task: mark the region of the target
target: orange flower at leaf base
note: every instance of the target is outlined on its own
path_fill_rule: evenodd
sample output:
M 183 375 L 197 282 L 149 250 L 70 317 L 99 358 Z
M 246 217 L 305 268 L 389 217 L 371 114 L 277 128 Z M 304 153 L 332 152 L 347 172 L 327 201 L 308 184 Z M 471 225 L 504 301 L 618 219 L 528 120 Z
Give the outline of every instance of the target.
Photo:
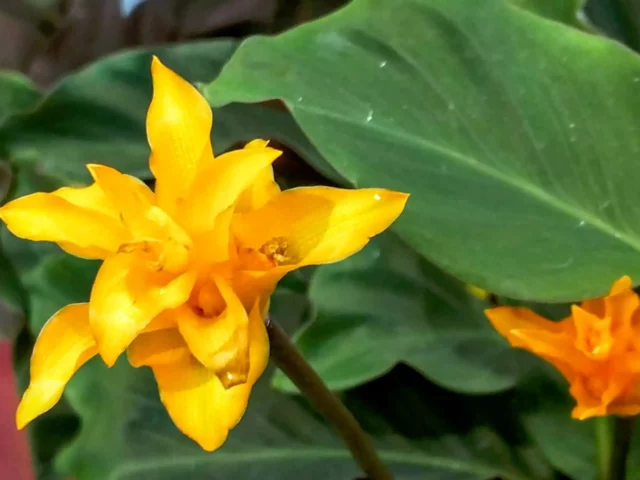
M 637 294 L 633 291 L 631 279 L 625 276 L 615 282 L 608 296 L 584 301 L 581 305 L 572 305 L 571 316 L 559 322 L 548 320 L 525 308 L 499 307 L 486 310 L 486 314 L 499 333 L 508 339 L 512 346 L 525 349 L 539 356 L 556 367 L 570 384 L 570 392 L 577 404 L 571 415 L 578 419 L 608 415 L 636 415 L 640 412 L 640 301 Z
M 306 187 L 281 192 L 273 177 L 272 162 L 282 153 L 257 139 L 242 149 L 215 156 L 210 141 L 212 110 L 195 88 L 154 58 L 152 65 L 154 93 L 147 117 L 147 135 L 151 149 L 150 166 L 156 180 L 155 193 L 139 180 L 103 165 L 87 165 L 94 182 L 88 187 L 60 189 L 51 193 L 36 193 L 15 200 L 0 208 L 0 217 L 15 235 L 31 240 L 55 242 L 64 250 L 79 257 L 103 260 L 87 303 L 70 305 L 55 313 L 41 331 L 32 354 L 29 386 L 16 412 L 19 429 L 57 404 L 70 377 L 87 361 L 98 354 L 111 367 L 124 351 L 133 367 L 150 366 L 155 376 L 162 401 L 177 427 L 209 452 L 219 447 L 244 414 L 252 387 L 266 367 L 270 349 L 263 320 L 275 285 L 286 273 L 302 266 L 340 261 L 364 247 L 370 238 L 386 229 L 401 213 L 409 195 L 382 189 L 347 190 L 325 187 Z

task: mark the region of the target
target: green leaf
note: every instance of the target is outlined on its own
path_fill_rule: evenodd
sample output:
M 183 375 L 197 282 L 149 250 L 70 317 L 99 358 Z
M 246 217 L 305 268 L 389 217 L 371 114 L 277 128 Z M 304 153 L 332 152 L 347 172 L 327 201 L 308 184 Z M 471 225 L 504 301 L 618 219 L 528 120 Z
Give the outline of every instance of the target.
M 220 450 L 211 454 L 204 452 L 175 428 L 159 400 L 149 369 L 133 369 L 122 359 L 111 369 L 106 368 L 97 357 L 81 369 L 66 387 L 65 397 L 82 418 L 80 433 L 57 457 L 55 463 L 59 471 L 78 480 L 132 480 L 145 476 L 154 480 L 219 478 L 279 480 L 350 479 L 361 474 L 349 454 L 331 428 L 309 409 L 304 399 L 274 392 L 269 389 L 269 373 L 258 382 L 244 418 Z M 393 470 L 398 480 L 464 480 L 501 478 L 505 480 L 551 479 L 552 473 L 546 462 L 528 440 L 511 407 L 512 395 L 505 394 L 482 398 L 463 397 L 441 389 L 404 366 L 370 384 L 343 395 L 345 402 L 374 437 L 383 457 Z M 50 259 L 30 276 L 34 303 L 41 303 L 33 312 L 32 325 L 35 330 L 63 304 L 86 300 L 95 264 L 61 256 Z M 271 310 L 292 330 L 299 325 L 305 303 L 304 297 L 296 299 L 291 290 L 276 293 Z M 39 440 L 54 439 L 44 426 L 37 433 Z
M 393 228 L 425 256 L 468 282 L 507 296 L 544 301 L 560 301 L 603 294 L 614 279 L 626 273 L 640 279 L 640 200 L 638 159 L 640 141 L 635 124 L 640 113 L 640 62 L 634 53 L 616 43 L 551 22 L 500 0 L 415 0 L 398 3 L 386 0 L 357 0 L 341 11 L 278 36 L 249 38 L 237 51 L 218 78 L 205 91 L 213 105 L 281 98 L 322 155 L 353 185 L 386 187 L 412 193 L 406 209 Z
M 67 181 L 87 180 L 88 174 L 83 166 L 87 163 L 100 163 L 112 166 L 124 172 L 149 177 L 148 162 L 149 151 L 145 130 L 145 118 L 152 92 L 150 69 L 151 54 L 156 54 L 170 67 L 191 81 L 209 80 L 217 75 L 221 67 L 235 49 L 236 43 L 230 40 L 217 40 L 131 51 L 110 56 L 64 78 L 45 98 L 34 111 L 12 117 L 0 131 L 0 142 L 16 157 L 35 153 L 39 158 L 40 169 Z
M 568 394 L 569 385 L 554 371 L 549 367 L 541 370 L 537 376 L 533 377 L 518 391 L 517 396 L 521 420 L 531 437 L 555 468 L 574 479 L 587 480 L 595 480 L 598 476 L 595 443 L 595 420 L 580 421 L 571 418 L 571 411 L 575 403 Z
M 62 251 L 54 244 L 46 242 L 34 242 L 18 238 L 8 231 L 4 224 L 0 222 L 0 241 L 7 256 L 20 278 L 24 278 L 34 266 L 38 265 L 42 258 L 53 253 L 58 253 Z M 29 157 L 23 157 L 23 163 L 18 168 L 14 168 L 14 177 L 9 200 L 39 191 L 51 191 L 63 185 L 62 180 L 44 173 L 40 171 L 35 160 Z
M 0 123 L 4 121 L 8 116 L 34 107 L 41 98 L 41 94 L 36 86 L 28 78 L 17 72 L 7 71 L 0 71 Z
M 89 178 L 84 165 L 90 162 L 110 165 L 122 171 L 142 177 L 150 177 L 148 166 L 149 149 L 146 138 L 145 119 L 152 92 L 150 70 L 151 55 L 156 54 L 170 67 L 192 82 L 213 79 L 236 48 L 236 42 L 231 40 L 216 40 L 133 51 L 107 57 L 63 79 L 34 110 L 11 118 L 4 127 L 0 127 L 0 145 L 4 145 L 19 163 L 36 164 L 40 173 L 60 178 L 63 183 L 85 181 Z M 287 145 L 303 157 L 322 174 L 335 181 L 345 182 L 314 148 L 288 113 L 271 108 L 240 105 L 232 105 L 214 112 L 212 139 L 216 152 L 223 152 L 239 143 L 259 137 L 277 140 Z M 0 98 L 0 115 L 2 112 L 2 98 Z
M 225 151 L 233 147 L 240 142 L 246 142 L 258 138 L 274 140 L 286 145 L 298 154 L 320 174 L 337 184 L 347 184 L 346 180 L 333 168 L 311 143 L 288 112 L 278 110 L 271 108 L 255 105 L 233 104 L 214 111 L 213 141 L 216 148 Z
M 340 390 L 361 384 L 388 371 L 397 363 L 403 361 L 413 366 L 434 382 L 448 389 L 475 394 L 500 391 L 514 386 L 537 362 L 528 353 L 513 349 L 490 325 L 483 312 L 488 305 L 472 297 L 460 283 L 423 261 L 391 234 L 384 234 L 374 240 L 361 252 L 342 262 L 318 268 L 311 281 L 309 297 L 317 312 L 314 318 L 295 335 L 296 344 L 330 388 Z M 277 388 L 289 392 L 298 391 L 289 379 L 279 372 L 275 381 Z
M 0 243 L 0 339 L 13 339 L 18 333 L 23 325 L 24 315 L 27 310 L 27 298 L 25 290 L 19 277 L 8 257 Z
M 132 370 L 122 359 L 114 368 L 108 369 L 96 361 L 81 370 L 67 387 L 66 396 L 82 416 L 84 427 L 79 437 L 58 459 L 57 466 L 78 480 L 131 480 L 145 476 L 158 480 L 168 480 L 186 476 L 191 479 L 219 478 L 279 480 L 296 479 L 351 479 L 359 475 L 358 469 L 332 430 L 310 411 L 303 400 L 269 391 L 266 377 L 256 386 L 247 413 L 219 451 L 207 454 L 176 430 L 162 407 L 149 370 Z M 548 465 L 527 441 L 520 429 L 509 422 L 499 407 L 507 408 L 508 398 L 496 398 L 478 402 L 453 395 L 428 384 L 417 374 L 409 371 L 407 376 L 391 375 L 345 396 L 346 404 L 375 435 L 381 454 L 399 480 L 458 480 L 487 479 L 499 476 L 505 480 L 543 479 L 551 477 Z M 391 398 L 385 398 L 384 392 L 395 392 Z M 425 398 L 432 399 L 427 406 L 422 403 Z
M 29 321 L 29 326 L 35 335 L 39 332 L 51 315 L 68 304 L 75 303 L 88 302 L 93 281 L 96 275 L 100 262 L 81 259 L 65 254 L 52 254 L 43 258 L 25 277 L 25 283 L 30 295 L 31 309 Z

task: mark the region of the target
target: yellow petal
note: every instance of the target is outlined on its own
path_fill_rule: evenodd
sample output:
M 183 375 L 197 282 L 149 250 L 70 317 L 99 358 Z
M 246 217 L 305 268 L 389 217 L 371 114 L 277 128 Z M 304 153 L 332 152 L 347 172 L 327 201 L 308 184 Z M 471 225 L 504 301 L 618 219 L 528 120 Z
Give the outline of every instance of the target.
M 248 393 L 244 385 L 231 388 L 229 392 L 238 390 L 244 395 L 235 395 L 234 402 L 229 402 L 225 394 L 225 390 L 215 373 L 203 366 L 194 359 L 188 364 L 179 363 L 170 365 L 151 365 L 158 385 L 161 400 L 176 426 L 186 435 L 198 443 L 205 451 L 212 451 L 220 447 L 226 439 L 229 431 L 238 415 L 238 410 L 244 410 L 248 401 Z
M 191 354 L 187 345 L 177 329 L 171 329 L 158 330 L 140 334 L 131 344 L 127 350 L 128 360 L 133 367 L 161 365 L 187 364 L 191 362 Z
M 140 250 L 146 253 L 150 262 L 154 263 L 157 268 L 176 273 L 183 273 L 189 259 L 189 251 L 192 245 L 191 239 L 171 217 L 155 204 L 155 196 L 147 186 L 137 178 L 123 174 L 109 167 L 98 165 L 88 165 L 89 171 L 116 209 L 130 233 L 132 240 L 121 246 L 120 251 L 130 252 L 136 250 Z
M 184 219 L 181 223 L 188 226 L 189 231 L 194 232 L 207 231 L 213 229 L 216 216 L 235 202 L 243 191 L 247 189 L 260 173 L 269 168 L 271 164 L 282 152 L 268 147 L 262 148 L 247 148 L 226 153 L 216 158 L 199 171 L 189 197 L 185 200 Z
M 285 191 L 278 195 L 263 207 L 251 212 L 237 215 L 233 223 L 234 232 L 242 246 L 257 250 L 261 249 L 273 241 L 286 241 L 287 247 L 283 256 L 288 258 L 287 263 L 294 263 L 304 265 L 336 262 L 349 256 L 363 248 L 371 238 L 386 229 L 400 215 L 408 198 L 407 194 L 381 189 L 371 189 L 349 190 L 326 187 L 305 187 Z
M 65 188 L 52 193 L 37 193 L 16 199 L 0 208 L 0 218 L 16 236 L 34 241 L 46 241 L 55 242 L 70 253 L 86 258 L 103 258 L 110 253 L 117 251 L 121 244 L 128 240 L 129 236 L 123 224 L 110 208 L 97 186 L 77 189 Z
M 235 251 L 232 241 L 230 227 L 234 211 L 233 207 L 230 207 L 217 215 L 213 228 L 207 231 L 192 234 L 194 249 L 197 255 L 197 260 L 200 265 L 211 265 L 221 262 L 225 262 L 231 258 Z
M 104 193 L 135 238 L 140 237 L 151 236 L 149 229 L 155 227 L 147 218 L 147 212 L 155 203 L 155 198 L 153 193 L 145 184 L 135 177 L 123 174 L 110 167 L 90 163 L 87 167 L 94 180 Z
M 264 321 L 265 314 L 264 312 L 268 307 L 268 299 L 265 307 L 258 299 L 252 309 L 249 316 L 250 367 L 248 383 L 252 385 L 256 382 L 266 369 L 269 358 L 269 341 L 267 332 Z
M 235 205 L 235 211 L 239 213 L 254 210 L 261 207 L 267 203 L 281 191 L 274 178 L 273 167 L 270 165 L 260 171 L 249 186 L 241 193 Z M 264 148 L 268 145 L 268 141 L 258 139 L 250 142 L 245 146 L 245 149 L 260 148 Z
M 164 310 L 176 308 L 186 302 L 190 295 L 195 281 L 196 273 L 190 271 L 178 276 L 159 271 L 150 271 L 137 253 L 123 253 L 109 256 L 101 266 L 92 289 L 90 303 L 90 324 L 98 345 L 100 354 L 107 365 L 111 366 L 139 333 L 157 316 Z
M 226 439 L 230 429 L 237 425 L 246 410 L 250 392 L 253 385 L 263 372 L 267 365 L 269 350 L 268 339 L 259 307 L 253 308 L 250 317 L 250 371 L 247 383 L 225 389 L 217 376 L 194 359 L 188 364 L 160 365 L 152 366 L 158 385 L 161 399 L 173 421 L 182 432 L 197 442 L 207 451 L 213 451 L 222 445 Z
M 30 384 L 23 396 L 17 411 L 16 420 L 17 425 L 20 430 L 36 417 L 50 409 L 58 402 L 68 381 L 79 368 L 97 353 L 96 345 L 89 326 L 89 307 L 87 303 L 70 305 L 60 310 L 50 318 L 41 331 L 36 342 L 31 358 L 30 373 Z
M 216 278 L 215 283 L 225 304 L 224 310 L 218 316 L 210 317 L 198 315 L 190 308 L 185 308 L 182 315 L 178 317 L 178 328 L 193 355 L 206 367 L 217 373 L 226 388 L 246 381 L 249 369 L 249 344 L 248 317 L 243 305 L 229 285 L 222 279 Z
M 177 211 L 180 200 L 185 197 L 195 178 L 201 162 L 211 161 L 213 154 L 210 141 L 210 134 L 212 123 L 212 112 L 206 101 L 194 87 L 161 63 L 159 59 L 154 56 L 151 68 L 153 83 L 153 98 L 147 116 L 147 135 L 151 150 L 150 167 L 156 179 L 156 192 L 160 206 L 172 215 Z

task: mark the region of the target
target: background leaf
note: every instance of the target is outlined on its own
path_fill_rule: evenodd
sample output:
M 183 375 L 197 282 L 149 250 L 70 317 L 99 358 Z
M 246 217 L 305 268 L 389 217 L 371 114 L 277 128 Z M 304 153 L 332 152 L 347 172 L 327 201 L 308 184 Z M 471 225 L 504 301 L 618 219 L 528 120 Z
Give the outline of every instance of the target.
M 56 465 L 59 470 L 79 480 L 120 480 L 147 477 L 160 480 L 185 476 L 191 479 L 253 479 L 257 476 L 265 480 L 355 478 L 360 472 L 330 428 L 308 408 L 304 399 L 274 392 L 269 389 L 269 374 L 258 383 L 246 414 L 223 448 L 209 455 L 177 431 L 159 401 L 157 391 L 149 370 L 129 368 L 124 358 L 109 370 L 96 358 L 82 368 L 67 386 L 65 397 L 82 418 L 82 426 L 76 438 L 57 456 Z M 407 367 L 401 367 L 373 383 L 345 393 L 344 400 L 375 438 L 385 459 L 391 466 L 399 480 L 460 480 L 500 478 L 505 480 L 552 479 L 552 470 L 529 441 L 510 406 L 514 396 L 505 394 L 481 398 L 459 396 L 435 386 Z M 35 330 L 63 304 L 86 300 L 96 264 L 61 255 L 49 258 L 29 276 L 30 291 L 33 295 L 33 314 L 30 324 Z M 298 328 L 306 308 L 305 297 L 283 287 L 274 296 L 272 310 L 288 330 Z M 52 433 L 42 427 L 32 433 L 49 440 Z
M 136 50 L 107 57 L 63 79 L 35 109 L 10 118 L 4 126 L 0 126 L 0 143 L 19 164 L 36 164 L 40 173 L 60 179 L 61 183 L 84 182 L 89 178 L 84 165 L 88 163 L 102 163 L 143 178 L 151 178 L 148 166 L 149 149 L 146 138 L 145 119 L 152 92 L 150 72 L 150 56 L 155 53 L 170 67 L 192 82 L 209 81 L 217 75 L 220 69 L 236 48 L 236 41 L 223 39 Z M 215 112 L 212 138 L 216 152 L 223 152 L 239 143 L 259 137 L 281 141 L 303 156 L 321 173 L 334 180 L 341 178 L 313 147 L 287 112 L 260 106 L 232 105 Z M 3 105 L 0 97 L 0 115 Z M 4 77 L 0 76 L 0 88 Z
M 390 233 L 374 238 L 363 251 L 339 263 L 318 268 L 310 281 L 309 298 L 316 310 L 315 317 L 294 337 L 299 348 L 332 389 L 340 390 L 361 384 L 388 371 L 399 362 L 404 361 L 416 368 L 432 381 L 451 390 L 475 394 L 495 392 L 512 387 L 538 362 L 529 354 L 512 348 L 490 325 L 483 312 L 489 305 L 471 296 L 462 284 L 425 262 Z M 279 373 L 274 384 L 280 389 L 291 392 L 297 390 L 286 376 Z
M 603 294 L 614 279 L 625 273 L 640 278 L 640 221 L 637 159 L 640 147 L 635 120 L 640 112 L 640 63 L 635 54 L 617 44 L 535 16 L 503 1 L 415 0 L 398 3 L 381 0 L 357 0 L 339 12 L 276 37 L 254 37 L 245 42 L 206 92 L 214 105 L 282 98 L 318 149 L 345 178 L 358 187 L 376 185 L 412 193 L 407 209 L 395 226 L 397 232 L 429 259 L 470 283 L 512 297 L 546 301 L 560 301 Z
M 5 120 L 8 116 L 34 107 L 41 98 L 41 94 L 36 86 L 32 83 L 30 79 L 17 72 L 9 71 L 0 71 L 0 123 Z

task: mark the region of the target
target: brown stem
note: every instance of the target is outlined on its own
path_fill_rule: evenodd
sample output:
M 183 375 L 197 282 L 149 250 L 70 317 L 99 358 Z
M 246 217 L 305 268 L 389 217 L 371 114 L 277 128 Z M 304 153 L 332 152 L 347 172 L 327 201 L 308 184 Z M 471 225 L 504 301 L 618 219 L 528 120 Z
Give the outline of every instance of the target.
M 275 363 L 293 382 L 300 390 L 314 407 L 326 418 L 341 436 L 355 459 L 367 475 L 369 480 L 393 480 L 393 476 L 380 459 L 370 439 L 358 422 L 351 413 L 337 397 L 329 390 L 322 380 L 305 359 L 287 335 L 273 319 L 267 318 L 266 324 L 270 341 L 271 357 Z

